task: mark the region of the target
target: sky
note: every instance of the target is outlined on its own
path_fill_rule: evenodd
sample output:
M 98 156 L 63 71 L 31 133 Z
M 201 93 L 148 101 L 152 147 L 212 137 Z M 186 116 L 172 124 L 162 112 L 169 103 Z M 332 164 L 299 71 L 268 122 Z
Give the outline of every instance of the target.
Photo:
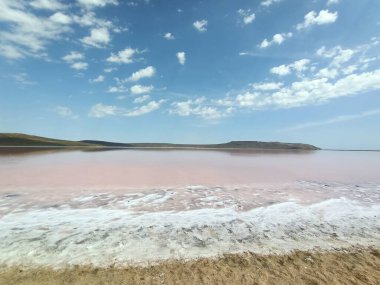
M 72 140 L 91 139 L 126 142 L 218 143 L 234 140 L 276 141 L 309 143 L 324 148 L 355 149 L 380 149 L 380 0 L 203 0 L 149 0 L 0 0 L 0 132 L 17 132 Z

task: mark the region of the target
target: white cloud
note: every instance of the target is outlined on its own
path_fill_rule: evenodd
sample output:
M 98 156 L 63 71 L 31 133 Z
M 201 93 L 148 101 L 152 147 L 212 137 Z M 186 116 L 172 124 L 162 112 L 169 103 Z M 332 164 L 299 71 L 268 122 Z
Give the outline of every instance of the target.
M 99 75 L 99 76 L 93 79 L 90 79 L 89 82 L 92 83 L 97 83 L 104 82 L 105 78 L 103 75 Z
M 29 5 L 36 9 L 53 10 L 53 11 L 56 10 L 64 9 L 65 7 L 60 1 L 54 0 L 33 0 L 35 1 L 31 1 Z
M 176 54 L 178 61 L 181 65 L 184 65 L 186 61 L 186 56 L 185 52 L 177 52 Z
M 316 75 L 317 77 L 333 79 L 337 77 L 338 75 L 339 74 L 337 69 L 321 68 Z
M 300 124 L 287 128 L 278 131 L 282 132 L 295 131 L 315 127 L 333 124 L 360 119 L 366 117 L 380 115 L 380 109 L 374 109 L 357 114 L 349 115 L 343 115 L 324 120 L 309 122 Z
M 110 4 L 113 5 L 118 5 L 118 1 L 116 0 L 77 0 L 79 4 L 86 8 L 90 9 L 92 8 L 99 7 L 103 7 Z
M 277 3 L 283 0 L 262 0 L 261 4 L 262 6 L 266 6 L 266 7 L 270 6 L 275 3 Z
M 24 73 L 20 73 L 12 76 L 15 81 L 21 84 L 26 85 L 33 85 L 37 84 L 37 82 L 30 80 L 28 74 Z
M 123 116 L 138 116 L 146 114 L 158 109 L 159 109 L 164 100 L 159 100 L 161 101 L 151 101 L 147 103 L 147 104 L 140 107 L 137 107 L 132 110 L 125 112 L 124 112 Z
M 110 86 L 107 91 L 109 93 L 124 93 L 128 91 L 124 86 Z
M 77 70 L 86 70 L 88 67 L 88 63 L 84 62 L 76 62 L 72 64 L 71 63 L 70 67 Z
M 283 85 L 283 83 L 279 82 L 268 82 L 266 83 L 260 83 L 250 84 L 251 87 L 256 90 L 265 91 L 276 90 L 280 89 Z
M 82 27 L 98 27 L 96 28 L 104 27 L 110 29 L 114 29 L 115 27 L 111 21 L 99 18 L 97 18 L 95 13 L 92 11 L 83 11 L 83 13 L 79 15 L 73 15 L 72 17 L 74 22 L 78 24 Z
M 282 76 L 287 75 L 291 73 L 291 69 L 290 69 L 289 65 L 282 65 L 278 66 L 271 68 L 270 72 L 274 74 L 276 74 Z
M 137 84 L 138 85 L 133 85 L 130 89 L 131 93 L 135 95 L 138 95 L 146 93 L 150 93 L 154 88 L 152 85 L 148 86 L 145 86 Z
M 90 34 L 90 36 L 85 37 L 80 41 L 83 43 L 88 46 L 96 47 L 97 48 L 101 48 L 107 45 L 111 40 L 111 38 L 108 30 L 105 26 L 100 28 L 95 28 L 91 29 Z
M 105 67 L 104 72 L 109 73 L 113 72 L 114 71 L 118 69 L 116 68 L 108 67 L 110 68 L 106 68 Z
M 239 8 L 238 13 L 242 18 L 244 25 L 246 25 L 252 23 L 255 19 L 255 13 L 252 13 L 250 9 L 246 10 L 242 9 L 240 9 Z
M 85 58 L 83 54 L 79 52 L 73 51 L 72 50 L 69 54 L 65 55 L 62 59 L 69 63 L 71 63 L 78 60 L 83 60 Z
M 298 75 L 301 75 L 303 71 L 307 70 L 309 65 L 310 61 L 309 59 L 303 59 L 295 61 L 291 64 L 287 65 L 282 65 L 271 68 L 270 71 L 272 74 L 276 74 L 280 76 L 288 75 L 289 74 L 293 71 L 296 71 Z
M 339 0 L 328 0 L 327 3 L 328 6 L 331 5 L 337 4 L 341 1 Z
M 92 106 L 89 112 L 89 116 L 91 117 L 100 118 L 108 116 L 116 115 L 118 112 L 118 108 L 115 106 L 109 105 L 105 105 L 101 103 L 95 104 L 97 105 Z
M 139 97 L 138 97 L 133 100 L 133 103 L 138 104 L 140 104 L 150 99 L 150 96 L 148 95 L 144 95 Z
M 75 115 L 71 109 L 67 107 L 63 106 L 56 106 L 53 111 L 59 115 L 60 117 L 64 118 L 77 119 L 78 117 L 79 116 Z
M 99 103 L 91 107 L 89 112 L 89 116 L 91 117 L 100 118 L 110 116 L 125 116 L 127 117 L 144 115 L 160 108 L 160 107 L 164 102 L 164 100 L 160 100 L 158 101 L 151 101 L 146 104 L 142 106 L 136 107 L 130 110 L 112 105 L 105 105 L 101 103 Z
M 61 58 L 65 61 L 70 64 L 70 67 L 77 70 L 86 70 L 88 67 L 88 63 L 87 63 L 83 61 L 85 58 L 84 54 L 75 51 L 71 51 L 71 52 L 63 57 Z
M 259 46 L 261 49 L 266 48 L 274 44 L 280 45 L 288 38 L 290 38 L 294 35 L 290 32 L 288 33 L 275 34 L 274 36 L 273 36 L 271 41 L 264 39 Z
M 134 82 L 138 81 L 143 78 L 149 78 L 153 76 L 154 76 L 155 72 L 156 72 L 154 67 L 152 66 L 148 66 L 148 67 L 141 69 L 133 73 L 128 79 L 128 81 L 132 81 Z
M 346 67 L 345 67 L 342 72 L 343 72 L 344 75 L 348 75 L 353 73 L 358 69 L 356 65 L 351 65 Z
M 14 59 L 21 58 L 28 56 L 39 57 L 46 57 L 47 55 L 45 51 L 48 44 L 56 40 L 60 39 L 63 34 L 70 31 L 70 26 L 54 21 L 55 17 L 53 17 L 53 20 L 43 15 L 37 15 L 32 13 L 31 9 L 27 9 L 28 7 L 25 2 L 10 0 L 0 0 L 0 23 L 7 28 L 0 30 L 0 51 L 3 56 Z
M 258 91 L 253 93 L 249 92 L 239 94 L 234 98 L 228 97 L 223 100 L 230 102 L 230 106 L 250 107 L 252 109 L 275 108 L 289 108 L 324 103 L 336 98 L 354 95 L 380 89 L 380 69 L 374 71 L 357 74 L 351 74 L 332 82 L 327 78 L 304 79 L 300 81 L 295 81 L 271 93 L 266 92 L 262 93 Z
M 126 64 L 131 63 L 135 61 L 134 56 L 140 52 L 136 49 L 133 49 L 129 47 L 125 49 L 120 51 L 116 54 L 111 53 L 111 56 L 107 58 L 108 63 L 109 62 L 116 63 L 124 63 Z
M 200 32 L 206 32 L 207 30 L 208 21 L 206 20 L 198 20 L 193 23 L 193 27 Z
M 69 24 L 73 21 L 72 20 L 69 16 L 64 14 L 60 12 L 56 12 L 56 13 L 51 16 L 50 15 L 50 20 L 52 20 L 54 22 L 65 25 Z
M 165 34 L 164 37 L 165 39 L 170 40 L 174 40 L 175 38 L 173 34 L 169 32 Z
M 356 52 L 355 50 L 349 49 L 344 49 L 339 46 L 337 46 L 329 50 L 327 50 L 323 45 L 321 48 L 317 50 L 317 55 L 327 58 L 332 58 L 333 60 L 331 63 L 332 66 L 338 67 L 344 63 L 348 62 L 353 56 Z
M 200 97 L 193 100 L 182 101 L 178 102 L 173 102 L 171 105 L 171 109 L 169 109 L 169 114 L 175 114 L 181 116 L 188 116 L 193 115 L 201 117 L 205 119 L 212 120 L 219 119 L 229 114 L 229 111 L 223 112 L 214 106 L 205 105 L 206 99 L 205 97 Z M 231 110 L 233 109 L 228 109 Z
M 321 10 L 318 14 L 314 11 L 309 12 L 309 13 L 304 16 L 304 22 L 299 24 L 295 27 L 299 30 L 307 28 L 314 25 L 324 25 L 333 23 L 337 20 L 338 16 L 338 12 L 331 12 L 328 10 Z

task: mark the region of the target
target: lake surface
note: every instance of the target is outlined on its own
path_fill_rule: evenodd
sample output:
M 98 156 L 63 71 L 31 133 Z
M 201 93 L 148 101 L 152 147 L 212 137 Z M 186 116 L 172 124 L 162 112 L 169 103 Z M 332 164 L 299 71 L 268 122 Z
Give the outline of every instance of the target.
M 0 152 L 0 264 L 62 265 L 73 264 L 89 264 L 104 265 L 146 262 L 170 258 L 188 258 L 249 250 L 256 252 L 279 252 L 297 249 L 325 248 L 380 244 L 380 152 L 320 151 L 299 151 L 295 152 L 277 151 L 163 150 L 138 149 L 97 151 L 91 150 L 2 148 Z

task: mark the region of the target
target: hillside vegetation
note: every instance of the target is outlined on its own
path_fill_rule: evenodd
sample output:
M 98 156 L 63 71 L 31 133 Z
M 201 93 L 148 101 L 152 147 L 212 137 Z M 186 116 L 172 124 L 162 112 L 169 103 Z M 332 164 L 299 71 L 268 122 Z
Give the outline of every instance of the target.
M 0 146 L 12 146 L 29 147 L 33 146 L 35 147 L 39 146 L 44 147 L 92 147 L 115 148 L 192 148 L 221 149 L 259 149 L 264 150 L 268 149 L 283 150 L 317 150 L 320 149 L 310 144 L 292 143 L 270 142 L 248 141 L 232 141 L 227 143 L 215 144 L 182 144 L 160 143 L 123 143 L 103 141 L 91 140 L 73 141 L 48 138 L 23 134 L 11 133 L 0 133 Z

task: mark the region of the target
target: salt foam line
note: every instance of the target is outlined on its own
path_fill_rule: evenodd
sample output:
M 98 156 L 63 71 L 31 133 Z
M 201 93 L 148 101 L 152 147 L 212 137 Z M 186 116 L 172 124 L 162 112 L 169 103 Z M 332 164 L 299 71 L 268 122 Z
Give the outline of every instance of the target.
M 305 206 L 292 202 L 281 203 L 244 212 L 238 212 L 230 208 L 218 209 L 204 209 L 174 212 L 175 211 L 138 213 L 114 209 L 91 208 L 87 209 L 43 209 L 9 214 L 0 219 L 0 264 L 5 265 L 47 266 L 60 267 L 75 264 L 101 266 L 135 264 L 143 264 L 169 258 L 189 258 L 215 256 L 220 254 L 247 251 L 259 253 L 285 253 L 295 249 L 308 250 L 318 247 L 322 249 L 330 249 L 336 247 L 379 245 L 380 239 L 380 205 L 364 206 L 345 198 L 328 200 L 321 203 Z

